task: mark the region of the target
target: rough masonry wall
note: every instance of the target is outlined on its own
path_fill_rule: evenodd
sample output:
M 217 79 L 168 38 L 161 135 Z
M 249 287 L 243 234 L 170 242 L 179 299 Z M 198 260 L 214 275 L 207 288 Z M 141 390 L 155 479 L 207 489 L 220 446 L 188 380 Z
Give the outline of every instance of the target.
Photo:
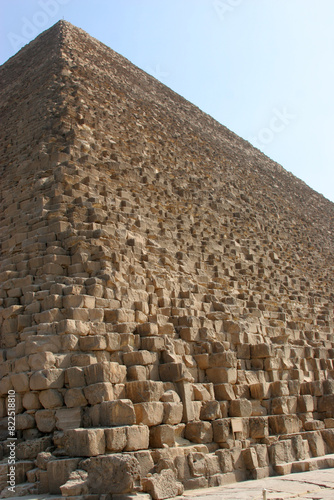
M 306 468 L 310 459 L 334 452 L 333 237 L 334 205 L 214 120 L 84 32 L 61 21 L 1 67 L 4 126 L 1 135 L 1 353 L 0 382 L 3 452 L 6 457 L 6 398 L 10 389 L 16 392 L 18 440 L 19 478 L 30 483 L 25 489 L 66 495 L 120 493 L 114 484 L 121 482 L 124 491 L 149 491 L 155 499 L 177 495 L 183 488 L 199 487 Z M 111 477 L 109 485 L 99 482 L 97 469 L 101 468 Z M 0 467 L 2 487 L 6 488 L 6 459 Z M 122 481 L 115 476 L 122 469 Z

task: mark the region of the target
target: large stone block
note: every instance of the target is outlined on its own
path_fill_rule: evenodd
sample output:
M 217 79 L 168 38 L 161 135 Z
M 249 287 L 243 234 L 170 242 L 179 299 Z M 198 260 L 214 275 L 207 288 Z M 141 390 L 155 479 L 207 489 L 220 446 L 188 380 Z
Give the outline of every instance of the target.
M 183 493 L 183 485 L 176 481 L 174 471 L 163 469 L 160 474 L 154 474 L 148 478 L 145 478 L 143 482 L 143 489 L 150 494 L 153 500 L 163 500 L 168 498 L 172 498 Z
M 89 492 L 93 494 L 121 494 L 130 493 L 135 490 L 139 484 L 140 478 L 140 471 L 139 464 L 136 458 L 129 455 L 113 454 L 111 455 L 105 455 L 91 458 L 82 462 L 81 467 L 88 472 L 88 478 L 87 482 Z
M 63 403 L 63 399 L 62 395 L 58 390 L 54 389 L 48 389 L 44 391 L 41 391 L 39 395 L 39 399 L 43 407 L 47 409 L 50 408 L 57 408 L 62 407 Z
M 144 425 L 134 425 L 126 427 L 127 431 L 127 443 L 124 451 L 134 451 L 147 449 L 149 446 L 149 430 L 148 426 Z
M 47 369 L 38 371 L 32 374 L 30 378 L 30 390 L 41 390 L 58 388 L 62 388 L 64 385 L 64 372 L 62 369 L 58 369 Z
M 131 400 L 125 400 L 107 401 L 102 402 L 100 408 L 100 422 L 102 426 L 108 426 L 131 425 L 136 423 L 136 416 L 134 406 Z
M 109 429 L 105 429 L 106 449 L 108 451 L 115 452 L 119 452 L 123 451 L 126 445 L 127 441 L 127 429 L 124 425 L 120 427 L 113 427 Z
M 104 454 L 106 445 L 104 431 L 103 429 L 96 429 L 69 429 L 64 432 L 64 447 L 67 455 L 73 457 L 91 457 Z
M 56 410 L 55 414 L 56 422 L 56 426 L 58 430 L 64 431 L 68 429 L 72 429 L 81 428 L 82 416 L 81 408 L 77 407 L 78 408 L 63 408 Z
M 126 367 L 114 362 L 99 363 L 90 365 L 85 367 L 84 372 L 86 383 L 88 385 L 97 383 L 102 382 L 109 382 L 115 384 L 124 383 L 126 379 Z
M 85 406 L 88 404 L 87 400 L 84 395 L 83 390 L 79 388 L 73 388 L 66 390 L 64 398 L 65 403 L 68 408 L 78 407 Z
M 175 432 L 173 426 L 169 425 L 159 425 L 150 428 L 150 436 L 149 443 L 151 448 L 163 448 L 166 446 L 171 447 L 175 446 Z
M 127 397 L 133 401 L 133 403 L 137 403 L 155 401 L 159 401 L 161 396 L 164 392 L 163 382 L 157 381 L 146 380 L 144 381 L 131 381 L 126 384 L 126 391 Z
M 212 427 L 210 422 L 195 421 L 193 422 L 187 422 L 185 429 L 185 438 L 193 442 L 201 444 L 204 443 L 208 443 L 212 442 L 213 438 L 213 434 Z
M 229 418 L 222 418 L 224 419 L 219 419 L 212 422 L 213 436 L 214 441 L 217 443 L 223 443 L 227 442 L 227 440 L 232 438 L 231 421 Z
M 178 424 L 182 421 L 183 415 L 183 404 L 180 402 L 164 402 L 163 405 L 164 409 L 163 418 L 163 423 L 173 425 Z
M 229 411 L 229 415 L 232 417 L 247 417 L 251 416 L 252 412 L 252 405 L 250 401 L 246 399 L 242 398 L 241 399 L 237 399 L 230 401 Z
M 145 365 L 154 364 L 158 362 L 158 356 L 154 353 L 144 350 L 138 350 L 140 351 L 136 351 L 128 352 L 123 354 L 123 361 L 126 366 L 139 365 Z
M 301 432 L 300 431 L 302 427 L 302 423 L 296 415 L 277 415 L 275 416 L 269 416 L 268 419 L 270 431 L 273 434 L 289 434 Z
M 95 383 L 84 388 L 84 395 L 90 405 L 95 405 L 104 401 L 111 401 L 114 397 L 112 384 L 108 382 Z
M 237 370 L 234 368 L 222 368 L 216 367 L 214 368 L 210 368 L 206 370 L 207 377 L 209 381 L 215 384 L 227 383 L 230 384 L 236 384 L 237 380 Z
M 136 423 L 139 424 L 141 423 L 150 427 L 161 424 L 163 420 L 164 414 L 164 403 L 160 402 L 146 402 L 140 403 L 135 404 L 134 408 L 136 416 Z
M 63 459 L 59 458 L 56 460 L 52 460 L 47 463 L 47 472 L 49 489 L 49 493 L 54 495 L 58 495 L 61 493 L 60 488 L 63 484 L 67 482 L 72 471 L 76 469 L 80 459 L 76 458 L 68 459 Z
M 43 432 L 44 433 L 50 433 L 56 428 L 55 410 L 47 409 L 43 410 L 39 410 L 35 413 L 36 425 L 39 431 Z

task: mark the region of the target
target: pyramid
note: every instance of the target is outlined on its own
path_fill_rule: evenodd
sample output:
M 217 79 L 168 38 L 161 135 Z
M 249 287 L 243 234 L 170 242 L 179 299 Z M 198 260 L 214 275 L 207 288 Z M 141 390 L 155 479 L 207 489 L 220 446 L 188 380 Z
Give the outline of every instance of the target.
M 0 212 L 1 440 L 0 488 L 8 496 L 36 493 L 90 499 L 122 494 L 122 498 L 171 498 L 188 489 L 216 486 L 237 481 L 334 465 L 334 347 L 333 326 L 334 204 L 189 102 L 80 29 L 61 20 L 0 67 L 2 121 L 0 143 Z M 15 403 L 15 442 L 8 430 L 7 414 Z M 15 487 L 10 482 L 10 446 L 15 447 Z

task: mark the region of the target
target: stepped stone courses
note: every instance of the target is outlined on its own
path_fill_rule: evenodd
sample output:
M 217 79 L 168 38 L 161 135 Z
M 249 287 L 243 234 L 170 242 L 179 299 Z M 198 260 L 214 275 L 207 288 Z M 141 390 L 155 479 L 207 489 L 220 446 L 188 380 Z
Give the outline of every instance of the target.
M 334 205 L 187 101 L 78 28 L 62 20 L 24 48 L 0 68 L 2 128 L 0 142 L 1 167 L 0 264 L 1 379 L 0 383 L 1 441 L 0 488 L 6 492 L 8 444 L 6 398 L 10 388 L 16 391 L 17 459 L 17 496 L 25 492 L 44 493 L 87 499 L 133 492 L 158 499 L 179 495 L 183 490 L 308 469 L 315 459 L 334 452 L 334 389 L 333 288 Z M 333 465 L 323 457 L 318 463 Z

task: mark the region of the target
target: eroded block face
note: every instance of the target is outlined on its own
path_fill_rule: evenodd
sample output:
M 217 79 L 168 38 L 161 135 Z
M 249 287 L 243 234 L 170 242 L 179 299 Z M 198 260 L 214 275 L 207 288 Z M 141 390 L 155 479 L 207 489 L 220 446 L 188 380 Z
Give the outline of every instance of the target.
M 178 495 L 186 488 L 209 487 L 234 481 L 329 465 L 325 454 L 334 453 L 334 428 L 333 247 L 334 205 L 188 102 L 79 29 L 62 20 L 24 48 L 1 68 L 0 187 L 0 417 L 5 423 L 8 411 L 14 412 L 17 432 L 17 478 L 31 483 L 34 492 L 76 497 L 140 493 L 142 498 L 163 499 Z M 0 465 L 1 479 L 7 476 L 6 464 Z

